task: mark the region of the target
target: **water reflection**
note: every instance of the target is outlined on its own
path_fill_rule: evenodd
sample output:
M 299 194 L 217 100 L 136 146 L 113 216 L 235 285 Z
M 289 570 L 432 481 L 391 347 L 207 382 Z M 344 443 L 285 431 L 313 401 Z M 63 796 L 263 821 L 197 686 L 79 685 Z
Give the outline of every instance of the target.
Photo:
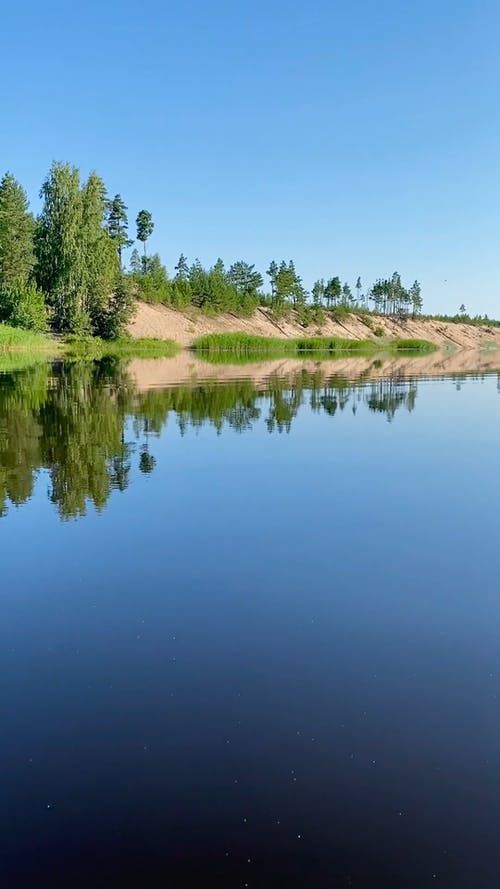
M 134 463 L 145 475 L 155 471 L 155 457 L 150 453 L 149 438 L 160 435 L 170 415 L 174 415 L 181 435 L 209 424 L 221 433 L 225 426 L 241 434 L 249 430 L 261 419 L 270 433 L 289 433 L 302 406 L 307 405 L 314 413 L 326 413 L 330 418 L 350 407 L 354 415 L 360 409 L 382 414 L 390 423 L 401 410 L 414 411 L 418 390 L 418 381 L 391 377 L 386 379 L 349 381 L 321 370 L 296 372 L 291 380 L 276 376 L 260 384 L 247 379 L 222 383 L 214 381 L 140 392 L 123 364 L 112 359 L 99 362 L 58 363 L 52 366 L 42 364 L 24 371 L 0 374 L 0 515 L 4 515 L 9 504 L 19 506 L 31 498 L 38 472 L 46 469 L 49 479 L 49 496 L 62 518 L 83 516 L 90 502 L 99 510 L 104 508 L 113 489 L 126 490 Z M 461 386 L 462 378 L 456 377 L 454 385 Z

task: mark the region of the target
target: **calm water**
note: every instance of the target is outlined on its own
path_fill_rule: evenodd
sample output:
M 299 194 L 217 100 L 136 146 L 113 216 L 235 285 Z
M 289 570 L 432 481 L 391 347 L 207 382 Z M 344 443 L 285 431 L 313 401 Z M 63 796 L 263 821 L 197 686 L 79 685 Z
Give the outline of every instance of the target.
M 334 887 L 433 887 L 492 889 L 500 884 L 500 555 L 499 547 L 500 401 L 498 377 L 354 383 L 305 374 L 259 387 L 247 381 L 137 392 L 124 367 L 104 363 L 45 367 L 0 377 L 0 542 L 2 562 L 0 608 L 0 885 L 8 887 Z

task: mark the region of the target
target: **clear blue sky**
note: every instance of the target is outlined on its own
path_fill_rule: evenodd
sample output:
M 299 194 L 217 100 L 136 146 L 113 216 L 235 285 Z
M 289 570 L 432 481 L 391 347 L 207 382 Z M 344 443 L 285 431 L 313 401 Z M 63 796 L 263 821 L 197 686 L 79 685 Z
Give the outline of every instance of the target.
M 420 279 L 427 309 L 455 311 L 463 300 L 470 309 L 500 316 L 500 116 L 498 110 L 500 87 L 500 6 L 497 0 L 340 0 L 255 0 L 249 5 L 235 0 L 136 3 L 105 0 L 73 4 L 56 0 L 5 4 L 2 13 L 0 170 L 9 169 L 23 183 L 37 211 L 39 186 L 53 158 L 73 162 L 85 174 L 95 168 L 104 178 L 110 192 L 123 194 L 132 220 L 142 206 L 152 211 L 156 227 L 151 244 L 171 270 L 180 252 L 207 262 L 245 258 L 264 271 L 271 259 L 293 258 L 308 287 L 315 278 L 337 274 L 353 283 L 359 273 L 364 283 L 398 269 L 408 282 Z

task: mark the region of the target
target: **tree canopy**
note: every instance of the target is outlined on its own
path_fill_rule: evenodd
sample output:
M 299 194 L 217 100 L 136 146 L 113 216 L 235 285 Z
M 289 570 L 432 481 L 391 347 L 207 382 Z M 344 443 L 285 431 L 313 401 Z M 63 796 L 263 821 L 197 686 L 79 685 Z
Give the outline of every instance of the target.
M 359 275 L 353 286 L 335 273 L 319 278 L 308 292 L 292 259 L 272 259 L 266 271 L 266 280 L 253 263 L 241 258 L 234 259 L 228 267 L 220 257 L 208 268 L 197 259 L 191 262 L 182 253 L 170 275 L 159 253 L 147 254 L 147 243 L 155 230 L 150 210 L 140 209 L 136 216 L 136 242 L 142 245 L 142 255 L 134 247 L 127 269 L 123 269 L 123 251 L 135 244 L 128 233 L 128 208 L 120 192 L 109 198 L 103 179 L 93 172 L 83 181 L 77 168 L 67 163 L 54 161 L 41 187 L 42 208 L 36 220 L 30 212 L 26 193 L 11 173 L 6 173 L 0 183 L 0 321 L 44 331 L 48 324 L 57 332 L 115 337 L 123 330 L 132 311 L 134 297 L 183 309 L 192 308 L 213 313 L 226 312 L 249 315 L 261 304 L 277 316 L 285 315 L 293 309 L 305 326 L 312 321 L 321 322 L 325 312 L 370 311 L 391 314 L 419 314 L 422 310 L 421 285 L 416 281 L 407 289 L 397 271 L 389 278 L 380 278 L 363 294 Z

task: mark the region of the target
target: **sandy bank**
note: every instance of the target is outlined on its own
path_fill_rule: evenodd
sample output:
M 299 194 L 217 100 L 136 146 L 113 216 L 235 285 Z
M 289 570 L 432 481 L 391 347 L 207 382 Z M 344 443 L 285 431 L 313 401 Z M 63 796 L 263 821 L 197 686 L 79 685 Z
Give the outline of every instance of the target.
M 251 318 L 242 318 L 232 315 L 223 315 L 212 318 L 199 314 L 181 312 L 163 306 L 138 302 L 134 316 L 129 325 L 129 335 L 136 338 L 144 337 L 169 338 L 187 347 L 198 337 L 210 333 L 244 332 L 257 335 L 286 338 L 321 335 L 358 339 L 376 339 L 371 329 L 356 315 L 349 315 L 340 322 L 329 319 L 320 327 L 312 325 L 305 329 L 292 317 L 285 321 L 276 322 L 269 317 L 268 309 L 259 308 Z M 441 346 L 472 350 L 492 345 L 500 346 L 500 328 L 478 327 L 470 325 L 413 319 L 397 320 L 377 317 L 372 319 L 373 326 L 382 328 L 383 336 L 389 338 L 415 338 L 426 339 Z
M 226 381 L 248 379 L 264 387 L 275 377 L 291 379 L 303 371 L 317 374 L 322 378 L 341 376 L 353 381 L 364 378 L 377 379 L 392 377 L 400 378 L 451 375 L 473 372 L 479 373 L 500 372 L 500 350 L 484 350 L 462 349 L 454 352 L 440 351 L 419 357 L 357 357 L 326 361 L 291 359 L 278 359 L 243 365 L 215 365 L 200 360 L 187 350 L 181 352 L 173 358 L 148 360 L 144 359 L 134 359 L 128 364 L 128 369 L 138 389 L 142 391 L 157 387 L 167 387 L 177 385 L 193 385 L 209 381 Z

